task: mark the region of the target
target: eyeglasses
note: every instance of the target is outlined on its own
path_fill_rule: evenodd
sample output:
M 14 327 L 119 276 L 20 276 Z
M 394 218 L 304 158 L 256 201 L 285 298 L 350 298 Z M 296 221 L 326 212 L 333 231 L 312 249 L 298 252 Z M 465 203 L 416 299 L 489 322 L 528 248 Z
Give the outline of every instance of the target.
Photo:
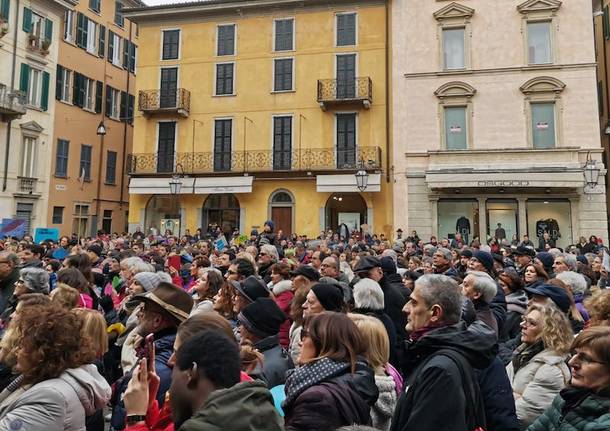
M 232 275 L 238 275 L 238 272 L 233 270 L 227 270 L 227 274 Z
M 540 323 L 533 319 L 525 317 L 522 317 L 521 322 L 522 325 L 527 326 L 535 326 L 533 327 L 540 325 L 538 324 Z
M 25 281 L 23 279 L 19 279 L 14 283 L 19 284 L 25 284 Z
M 571 360 L 575 360 L 579 362 L 580 364 L 585 365 L 586 365 L 594 363 L 605 365 L 609 365 L 604 362 L 595 360 L 585 353 L 583 352 L 573 352 L 572 355 Z

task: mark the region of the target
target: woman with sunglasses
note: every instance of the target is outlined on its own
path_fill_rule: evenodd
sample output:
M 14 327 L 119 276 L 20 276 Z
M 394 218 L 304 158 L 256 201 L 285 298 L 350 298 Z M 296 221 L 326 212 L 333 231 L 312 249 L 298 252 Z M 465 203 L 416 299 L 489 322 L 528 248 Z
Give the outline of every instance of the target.
M 528 426 L 551 405 L 553 399 L 570 380 L 570 372 L 566 364 L 573 335 L 569 322 L 565 314 L 552 305 L 531 304 L 524 315 L 521 325 L 521 338 L 522 344 L 515 350 L 512 361 L 507 367 L 507 373 L 512 387 L 515 400 L 517 416 L 522 430 Z
M 527 431 L 589 430 L 593 431 L 610 429 L 610 328 L 606 326 L 596 326 L 583 331 L 575 338 L 571 346 L 572 356 L 569 362 L 572 373 L 570 385 L 565 388 L 555 398 L 550 408 L 529 427 Z
M 365 425 L 370 424 L 370 410 L 378 398 L 378 392 L 373 371 L 362 358 L 367 348 L 366 344 L 359 330 L 347 315 L 334 312 L 324 312 L 305 318 L 304 328 L 301 334 L 301 351 L 298 362 L 301 367 L 288 371 L 285 386 L 286 398 L 282 405 L 285 413 L 285 428 L 294 431 L 306 430 L 333 431 L 342 426 L 357 424 Z

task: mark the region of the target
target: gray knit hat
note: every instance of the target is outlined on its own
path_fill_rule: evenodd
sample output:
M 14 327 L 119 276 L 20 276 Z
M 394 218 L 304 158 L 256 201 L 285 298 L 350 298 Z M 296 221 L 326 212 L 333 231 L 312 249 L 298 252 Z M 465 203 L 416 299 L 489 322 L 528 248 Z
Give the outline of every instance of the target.
M 41 268 L 27 267 L 20 270 L 20 277 L 24 282 L 26 288 L 32 293 L 36 293 L 49 294 L 49 273 L 45 270 Z
M 151 272 L 141 272 L 134 275 L 134 279 L 143 287 L 146 292 L 150 291 L 156 288 L 162 280 L 158 274 Z

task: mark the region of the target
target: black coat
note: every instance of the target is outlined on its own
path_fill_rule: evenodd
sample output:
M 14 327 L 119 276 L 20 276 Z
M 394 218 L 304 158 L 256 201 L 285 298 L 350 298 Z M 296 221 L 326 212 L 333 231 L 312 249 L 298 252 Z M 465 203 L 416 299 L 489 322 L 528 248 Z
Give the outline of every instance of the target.
M 384 294 L 384 313 L 388 315 L 393 322 L 396 329 L 397 337 L 400 343 L 407 339 L 407 335 L 405 327 L 407 322 L 406 317 L 402 310 L 408 299 L 401 291 L 406 291 L 399 274 L 386 274 L 379 282 L 381 288 Z
M 519 431 L 520 429 L 516 413 L 515 402 L 511 385 L 504 365 L 500 359 L 496 356 L 490 366 L 483 370 L 475 370 L 481 393 L 484 399 L 484 403 L 486 422 L 486 431 Z
M 264 339 L 254 344 L 256 349 L 264 355 L 263 368 L 253 373 L 253 377 L 257 378 L 265 382 L 268 388 L 270 389 L 276 386 L 284 384 L 286 377 L 285 375 L 287 370 L 294 368 L 294 365 L 290 356 L 286 350 L 279 344 L 279 335 L 275 335 Z
M 392 422 L 391 431 L 473 431 L 468 425 L 466 396 L 463 389 L 462 374 L 456 362 L 447 356 L 434 354 L 443 349 L 454 350 L 463 356 L 473 368 L 484 369 L 490 365 L 494 357 L 496 338 L 492 331 L 485 325 L 475 322 L 468 328 L 463 321 L 457 324 L 432 330 L 415 342 L 408 342 L 403 369 L 408 370 L 405 385 L 408 389 L 399 399 Z
M 20 268 L 14 268 L 12 272 L 4 279 L 0 280 L 0 314 L 2 314 L 8 305 L 8 301 L 13 295 L 15 284 L 19 277 Z

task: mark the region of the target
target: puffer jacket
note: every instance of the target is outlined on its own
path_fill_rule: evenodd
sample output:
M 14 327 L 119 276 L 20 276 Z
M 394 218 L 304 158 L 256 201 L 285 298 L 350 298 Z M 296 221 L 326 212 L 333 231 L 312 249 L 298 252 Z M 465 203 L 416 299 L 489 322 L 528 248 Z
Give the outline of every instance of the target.
M 569 387 L 564 389 L 556 396 L 551 405 L 533 424 L 528 427 L 527 431 L 606 431 L 610 429 L 610 392 L 608 389 L 601 393 L 593 393 L 591 390 Z
M 270 283 L 268 286 L 272 291 L 274 296 L 274 300 L 278 306 L 284 313 L 287 317 L 285 321 L 281 324 L 279 332 L 280 340 L 280 344 L 283 348 L 287 349 L 290 343 L 289 332 L 292 322 L 290 318 L 290 308 L 293 296 L 292 287 L 292 280 L 283 280 L 275 284 Z
M 85 418 L 93 414 L 104 407 L 111 395 L 111 389 L 105 380 L 99 373 L 95 365 L 89 364 L 78 368 L 66 370 L 57 378 L 44 381 L 34 385 L 19 396 L 4 404 L 0 412 L 0 430 L 11 430 L 78 431 L 86 431 Z
M 241 382 L 230 388 L 217 390 L 211 393 L 202 408 L 183 424 L 177 431 L 197 431 L 201 430 L 212 431 L 256 431 L 260 430 L 273 431 L 282 431 L 283 427 L 281 418 L 274 406 L 271 394 L 262 382 Z
M 377 401 L 371 409 L 371 417 L 373 427 L 379 430 L 388 431 L 391 423 L 391 419 L 395 409 L 397 401 L 396 384 L 394 380 L 391 376 L 375 374 L 375 383 L 379 392 L 379 396 Z
M 528 363 L 524 365 L 515 373 L 512 362 L 506 368 L 514 393 L 522 395 L 515 401 L 517 414 L 521 428 L 525 429 L 537 419 L 551 404 L 554 398 L 566 385 L 570 379 L 570 372 L 566 362 L 567 356 L 558 354 L 552 350 L 546 349 L 533 356 Z

